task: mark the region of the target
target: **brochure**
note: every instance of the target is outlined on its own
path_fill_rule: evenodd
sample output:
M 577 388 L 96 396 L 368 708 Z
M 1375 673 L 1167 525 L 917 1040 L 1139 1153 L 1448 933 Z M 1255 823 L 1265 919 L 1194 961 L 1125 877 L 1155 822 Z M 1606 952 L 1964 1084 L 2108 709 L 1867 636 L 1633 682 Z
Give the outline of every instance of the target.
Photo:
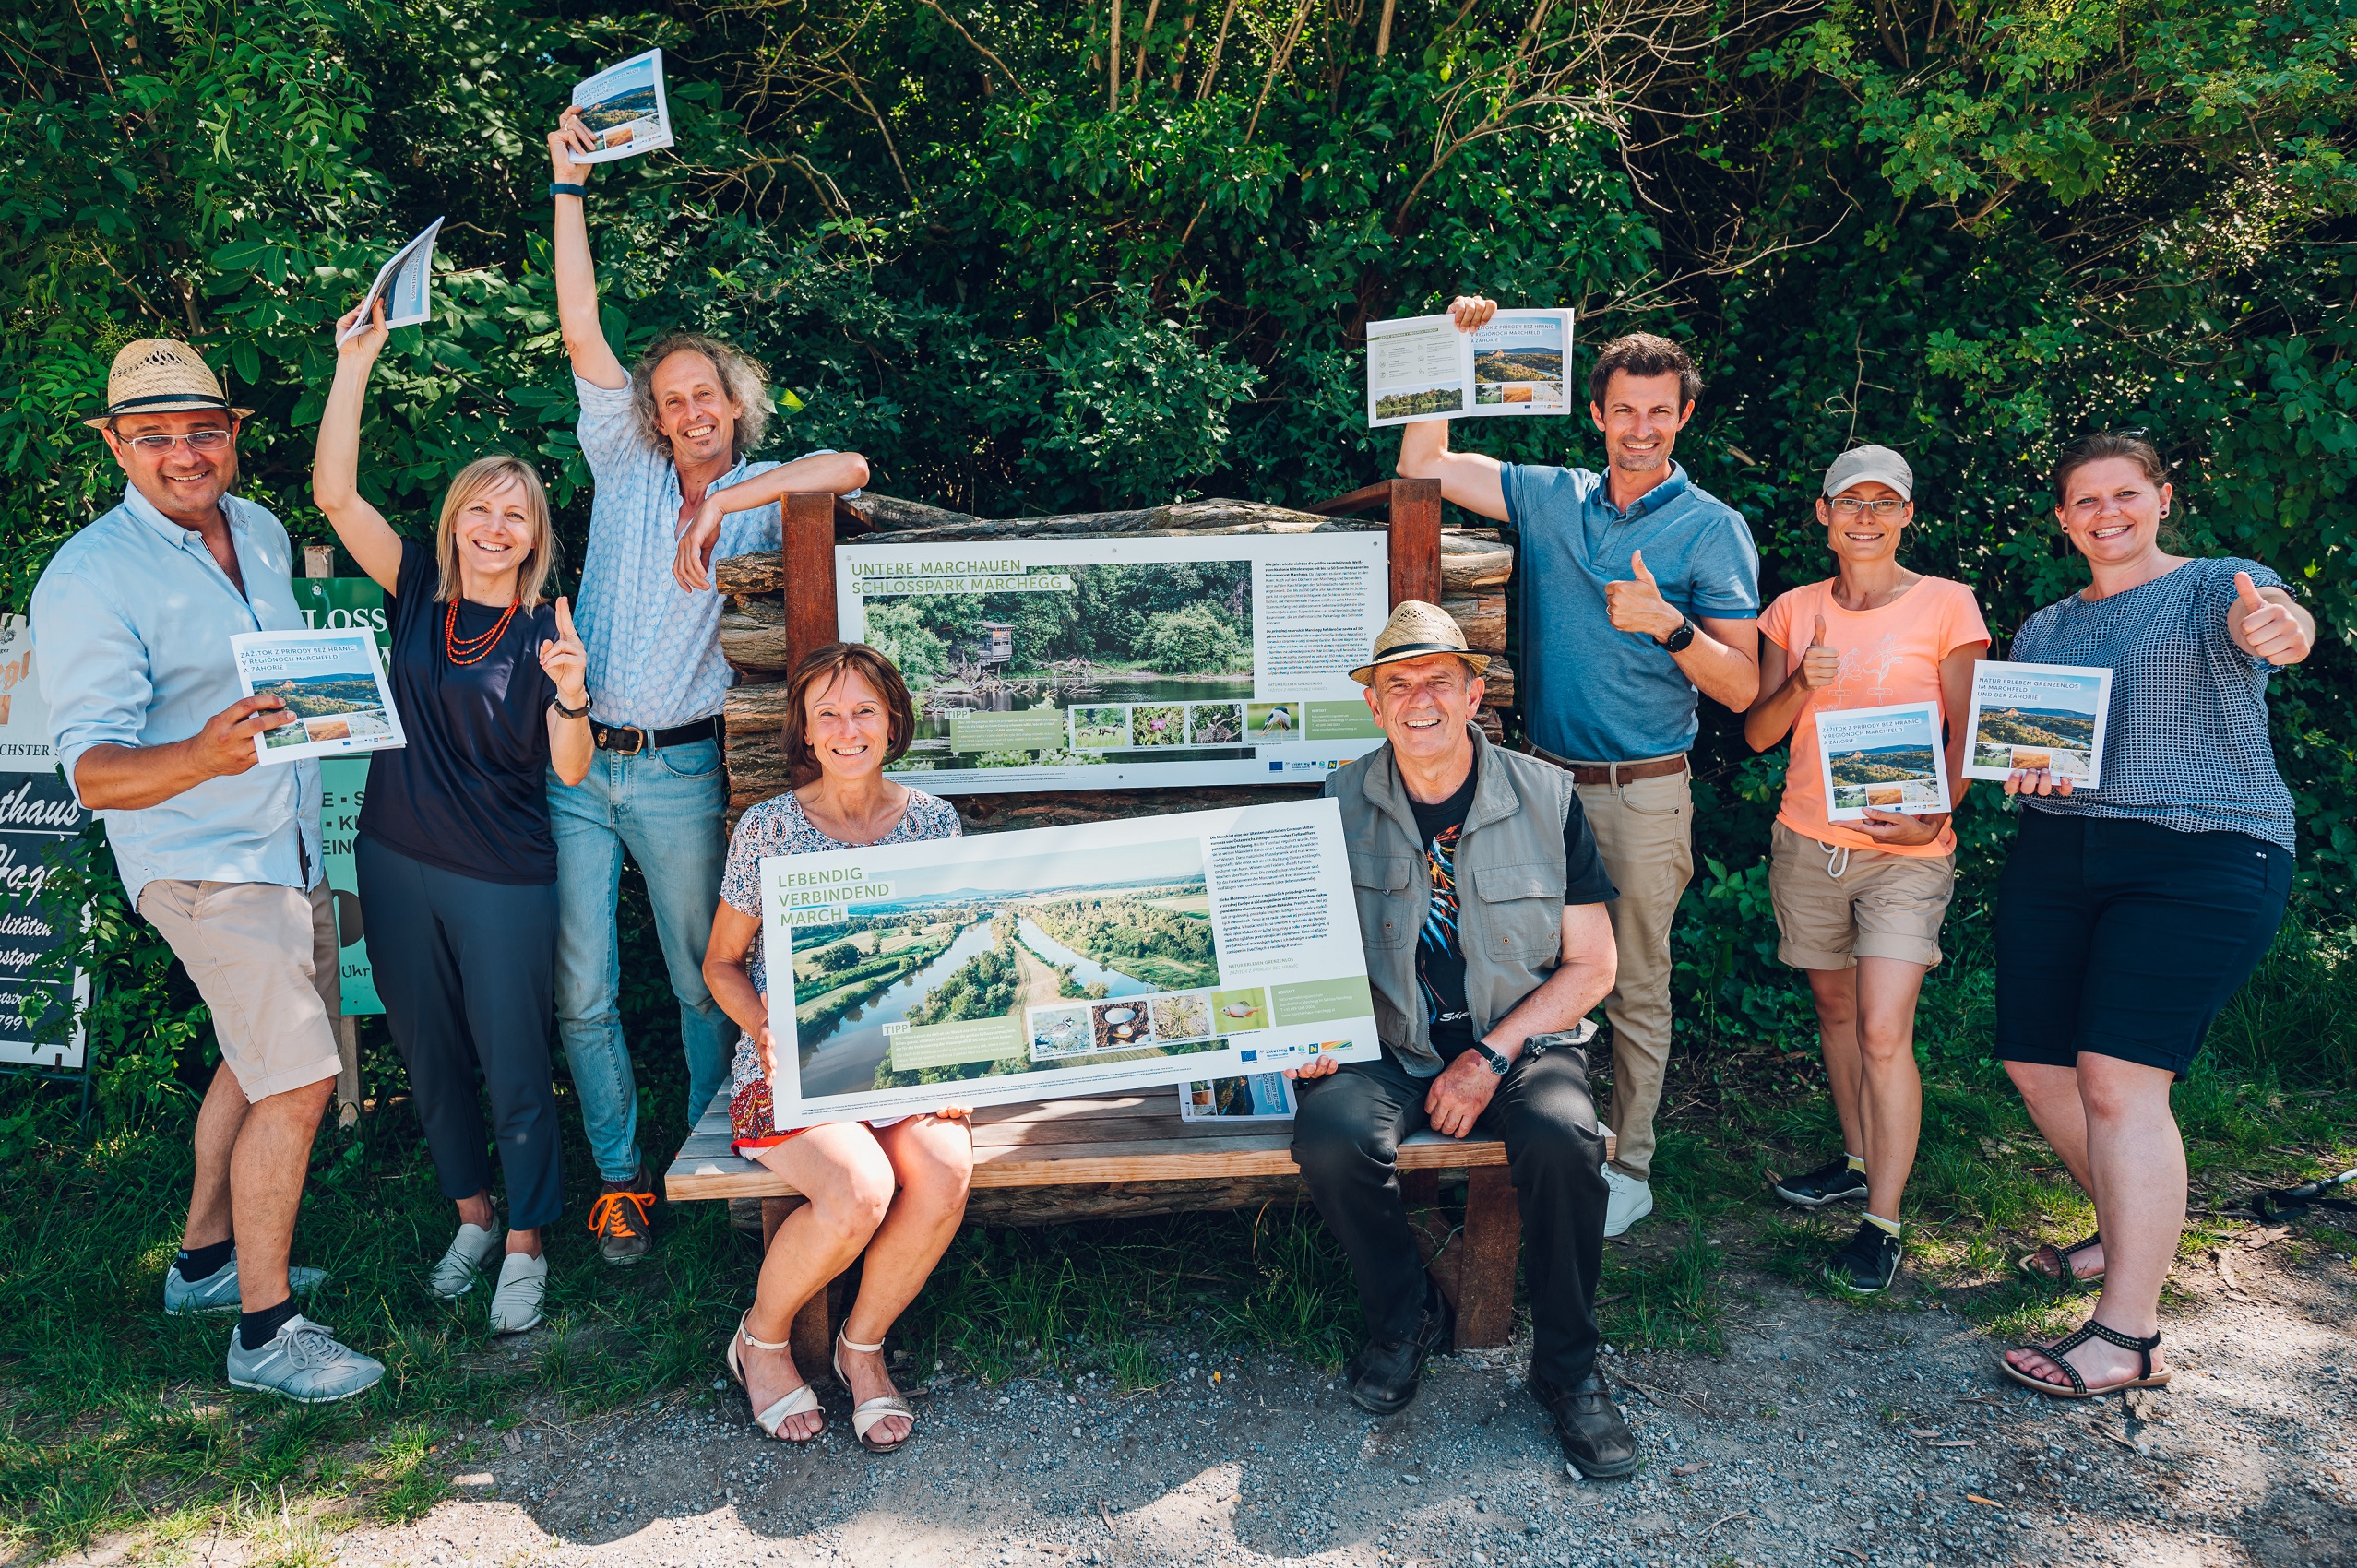
M 244 695 L 271 695 L 280 696 L 300 720 L 261 732 L 255 740 L 259 761 L 266 764 L 402 747 L 406 742 L 371 631 L 356 629 L 345 631 L 238 634 L 230 638 Z
M 1348 1063 L 1379 1053 L 1338 804 L 1323 799 L 765 859 L 759 871 L 770 1028 L 778 1047 L 771 1089 L 781 1125 L 804 1125 L 964 1105 L 1016 1103 L 1280 1071 L 1326 1054 Z
M 1371 323 L 1368 328 L 1368 422 L 1370 429 L 1449 418 L 1567 414 L 1575 408 L 1568 378 L 1573 341 L 1573 314 L 1569 309 L 1501 310 L 1486 325 L 1470 334 L 1458 330 L 1446 314 Z
M 1860 708 L 1821 711 L 1816 714 L 1820 763 L 1829 821 L 1863 820 L 1868 809 L 1918 815 L 1945 814 L 1951 810 L 1937 701 Z
M 1279 1072 L 1187 1083 L 1180 1088 L 1180 1107 L 1182 1121 L 1294 1121 L 1296 1106 L 1291 1082 Z
M 891 776 L 940 793 L 1322 781 L 1334 767 L 1379 747 L 1383 739 L 1349 670 L 1363 663 L 1388 613 L 1387 537 L 1375 531 L 837 546 L 839 635 L 875 646 L 892 658 L 910 685 L 920 717 L 911 747 Z
M 582 123 L 599 143 L 599 151 L 572 155 L 576 164 L 605 163 L 674 145 L 663 82 L 662 52 L 659 47 L 622 62 L 579 83 L 571 91 L 571 103 L 581 111 Z
M 369 328 L 375 301 L 382 295 L 387 299 L 387 327 L 393 328 L 420 324 L 431 319 L 430 285 L 435 239 L 445 220 L 438 218 L 385 263 L 363 298 L 358 316 L 338 337 L 339 345 Z
M 1976 662 L 1968 725 L 1970 738 L 1962 775 L 1971 779 L 2005 780 L 2013 770 L 2045 768 L 2077 786 L 2096 788 L 2100 779 L 2113 672 L 2110 669 L 1983 660 Z

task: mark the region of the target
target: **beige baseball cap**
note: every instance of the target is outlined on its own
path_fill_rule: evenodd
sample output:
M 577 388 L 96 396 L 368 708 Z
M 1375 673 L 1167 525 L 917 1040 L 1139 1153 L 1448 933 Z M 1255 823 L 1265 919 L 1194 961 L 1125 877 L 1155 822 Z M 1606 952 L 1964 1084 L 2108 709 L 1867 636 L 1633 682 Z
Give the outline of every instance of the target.
M 1469 661 L 1476 676 L 1485 673 L 1489 656 L 1470 651 L 1462 628 L 1445 610 L 1427 601 L 1407 600 L 1398 605 L 1375 640 L 1372 661 L 1350 671 L 1351 678 L 1363 685 L 1371 684 L 1373 671 L 1382 665 L 1441 654 L 1454 654 Z
M 1901 454 L 1886 446 L 1869 445 L 1851 448 L 1839 456 L 1826 471 L 1821 493 L 1826 499 L 1838 496 L 1855 484 L 1866 481 L 1878 481 L 1898 492 L 1902 498 L 1912 502 L 1913 475 L 1911 467 Z
M 219 378 L 192 346 L 173 339 L 136 339 L 120 350 L 110 369 L 105 412 L 82 422 L 92 428 L 103 428 L 113 419 L 128 413 L 210 410 L 225 411 L 240 419 L 251 416 L 253 410 L 231 407 Z

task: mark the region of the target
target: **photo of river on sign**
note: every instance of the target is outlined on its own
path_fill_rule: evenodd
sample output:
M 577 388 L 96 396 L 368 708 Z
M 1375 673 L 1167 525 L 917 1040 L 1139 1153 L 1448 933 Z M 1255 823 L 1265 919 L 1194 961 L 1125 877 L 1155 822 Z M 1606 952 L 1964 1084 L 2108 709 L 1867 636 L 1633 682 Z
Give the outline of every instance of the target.
M 919 718 L 907 753 L 891 772 L 938 792 L 1264 782 L 1271 773 L 1307 783 L 1381 743 L 1348 671 L 1361 661 L 1388 611 L 1384 536 L 1339 531 L 1334 534 L 1086 540 L 922 546 L 863 543 L 837 547 L 839 635 L 885 651 L 908 681 Z M 1280 729 L 1247 733 L 1247 709 L 1282 705 L 1290 721 Z
M 772 1031 L 781 1046 L 773 1093 L 788 1106 L 788 1061 L 804 1122 L 948 1103 L 984 1104 L 1219 1076 L 1375 1046 L 1371 1004 L 1333 802 L 1301 802 L 770 859 L 763 862 L 763 944 L 771 956 L 768 1000 Z

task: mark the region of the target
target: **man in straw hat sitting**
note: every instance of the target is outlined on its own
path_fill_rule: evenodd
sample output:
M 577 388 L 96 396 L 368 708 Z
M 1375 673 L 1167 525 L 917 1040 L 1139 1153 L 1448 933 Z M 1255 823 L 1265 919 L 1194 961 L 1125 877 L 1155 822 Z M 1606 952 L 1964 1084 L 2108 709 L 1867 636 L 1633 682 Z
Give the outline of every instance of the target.
M 1395 1168 L 1399 1143 L 1426 1127 L 1456 1138 L 1481 1127 L 1504 1136 L 1524 1229 L 1534 1337 L 1530 1390 L 1553 1417 L 1569 1465 L 1589 1478 L 1625 1476 L 1637 1466 L 1637 1444 L 1594 1364 L 1599 1339 L 1593 1311 L 1607 1202 L 1602 1146 L 1586 1072 L 1587 1014 L 1612 991 L 1617 963 L 1606 903 L 1615 896 L 1573 786 L 1559 768 L 1491 746 L 1473 722 L 1486 666 L 1450 615 L 1428 602 L 1401 603 L 1375 640 L 1372 661 L 1353 671 L 1387 743 L 1331 776 L 1326 791 L 1339 802 L 1383 1056 L 1339 1068 L 1329 1059 L 1302 1069 L 1293 1151 L 1319 1210 L 1351 1258 L 1370 1338 L 1345 1368 L 1350 1397 L 1375 1414 L 1392 1414 L 1413 1399 L 1426 1355 L 1449 1340 L 1454 1313 L 1419 1263 Z
M 77 532 L 54 557 L 33 588 L 30 621 L 54 749 L 80 802 L 102 817 L 128 898 L 163 934 L 211 1010 L 221 1060 L 197 1117 L 192 1197 L 181 1250 L 164 1279 L 166 1313 L 241 1313 L 226 1358 L 230 1382 L 311 1404 L 350 1397 L 376 1384 L 385 1370 L 300 1314 L 292 1298 L 322 1281 L 318 1269 L 289 1269 L 290 1244 L 314 1136 L 338 1074 L 339 950 L 323 863 L 320 776 L 314 761 L 257 766 L 256 735 L 295 719 L 278 696 L 242 697 L 230 639 L 238 633 L 307 629 L 292 596 L 289 536 L 268 510 L 233 495 L 239 421 L 210 368 L 185 342 L 149 339 L 125 345 L 112 365 L 105 412 L 91 420 L 129 480 L 122 504 Z

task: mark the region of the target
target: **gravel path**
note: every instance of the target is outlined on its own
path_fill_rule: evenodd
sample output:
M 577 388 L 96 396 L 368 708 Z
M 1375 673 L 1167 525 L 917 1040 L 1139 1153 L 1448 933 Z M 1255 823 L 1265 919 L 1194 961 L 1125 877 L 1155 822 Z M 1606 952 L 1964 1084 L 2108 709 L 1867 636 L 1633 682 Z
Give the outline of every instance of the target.
M 2250 1231 L 2177 1269 L 2163 1326 L 2179 1375 L 2161 1395 L 2067 1404 L 2014 1390 L 1994 1373 L 1989 1338 L 1946 1309 L 1834 1306 L 1733 1266 L 1724 1358 L 1613 1354 L 1607 1361 L 1649 1461 L 1634 1480 L 1589 1484 L 1568 1477 L 1542 1416 L 1521 1388 L 1523 1346 L 1438 1360 L 1410 1411 L 1378 1421 L 1351 1407 L 1332 1376 L 1287 1359 L 1192 1352 L 1170 1384 L 1122 1397 L 1091 1377 L 1070 1386 L 1034 1377 L 994 1387 L 943 1378 L 918 1395 L 919 1440 L 898 1457 L 870 1458 L 851 1445 L 840 1393 L 827 1386 L 831 1427 L 808 1451 L 761 1440 L 733 1390 L 707 1401 L 701 1390 L 570 1423 L 527 1410 L 518 1426 L 463 1430 L 442 1448 L 454 1495 L 414 1524 L 328 1534 L 325 1546 L 340 1563 L 663 1568 L 1113 1564 L 1587 1564 L 2357 1563 L 2357 1270 L 2324 1246 Z

